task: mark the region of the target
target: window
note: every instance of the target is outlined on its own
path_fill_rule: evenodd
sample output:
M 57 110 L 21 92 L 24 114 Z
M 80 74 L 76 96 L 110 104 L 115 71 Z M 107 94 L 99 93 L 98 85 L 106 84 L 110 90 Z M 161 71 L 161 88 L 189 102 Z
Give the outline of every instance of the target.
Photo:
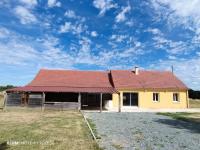
M 159 93 L 153 93 L 153 100 L 154 102 L 158 102 L 159 100 Z
M 179 94 L 177 93 L 173 93 L 173 100 L 174 102 L 178 102 L 179 100 Z
M 138 93 L 123 93 L 123 106 L 138 106 Z

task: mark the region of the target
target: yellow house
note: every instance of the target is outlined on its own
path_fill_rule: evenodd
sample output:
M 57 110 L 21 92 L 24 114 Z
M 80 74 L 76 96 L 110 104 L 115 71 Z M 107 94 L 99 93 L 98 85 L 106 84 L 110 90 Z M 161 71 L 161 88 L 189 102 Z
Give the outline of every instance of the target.
M 134 71 L 128 70 L 115 70 L 111 71 L 114 86 L 120 94 L 112 93 L 112 105 L 111 107 L 115 109 L 132 108 L 136 107 L 141 108 L 150 108 L 154 109 L 169 108 L 177 108 L 175 109 L 188 108 L 189 106 L 187 88 L 179 79 L 170 72 L 166 71 L 141 71 L 136 67 Z
M 103 110 L 103 108 L 110 109 L 115 109 L 121 111 L 121 109 L 146 108 L 158 109 L 163 108 L 188 108 L 187 88 L 173 73 L 166 71 L 152 71 L 140 70 L 137 67 L 132 70 L 121 70 L 99 71 L 89 71 L 67 70 L 55 70 L 41 69 L 34 79 L 26 86 L 7 90 L 7 104 L 12 105 L 16 104 L 24 106 L 25 105 L 38 105 L 47 106 L 51 105 L 57 107 L 57 105 L 64 107 L 74 107 L 80 109 L 89 109 L 93 108 Z

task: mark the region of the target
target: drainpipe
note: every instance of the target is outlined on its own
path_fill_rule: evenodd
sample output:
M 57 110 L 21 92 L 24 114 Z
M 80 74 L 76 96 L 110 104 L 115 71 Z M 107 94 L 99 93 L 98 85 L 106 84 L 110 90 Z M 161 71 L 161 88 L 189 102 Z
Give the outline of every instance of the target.
M 187 104 L 187 108 L 189 108 L 189 100 L 188 89 L 186 92 L 186 98 Z

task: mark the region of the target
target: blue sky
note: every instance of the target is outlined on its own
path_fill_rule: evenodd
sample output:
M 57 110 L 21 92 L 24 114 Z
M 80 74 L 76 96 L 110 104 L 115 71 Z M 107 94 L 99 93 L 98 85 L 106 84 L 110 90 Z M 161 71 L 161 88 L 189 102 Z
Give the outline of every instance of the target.
M 0 59 L 0 85 L 5 85 L 9 84 L 18 85 L 24 85 L 31 81 L 37 72 L 42 68 L 74 69 L 89 70 L 128 69 L 132 68 L 136 65 L 143 69 L 170 70 L 173 64 L 175 74 L 188 86 L 194 89 L 200 89 L 200 5 L 200 0 L 142 0 L 84 0 L 80 1 L 74 0 L 0 0 Z

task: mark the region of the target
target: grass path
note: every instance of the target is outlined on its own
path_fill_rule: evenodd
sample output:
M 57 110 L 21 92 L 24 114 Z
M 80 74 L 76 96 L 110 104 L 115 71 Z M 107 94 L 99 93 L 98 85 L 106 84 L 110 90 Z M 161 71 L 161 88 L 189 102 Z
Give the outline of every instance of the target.
M 179 112 L 175 113 L 156 113 L 159 115 L 163 115 L 172 117 L 174 119 L 180 120 L 184 121 L 191 122 L 199 124 L 200 122 L 200 113 L 192 113 L 182 112 Z
M 191 109 L 192 108 L 200 108 L 200 100 L 196 100 L 190 99 L 189 104 Z
M 73 150 L 92 150 L 99 149 L 97 144 L 92 140 L 91 136 L 82 116 L 79 112 L 73 111 L 50 111 L 42 113 L 40 110 L 22 109 L 13 109 L 6 112 L 0 112 L 0 149 L 5 148 L 19 150 L 27 149 L 31 150 L 36 149 L 44 149 L 53 150 L 55 149 L 64 150 L 68 149 Z

